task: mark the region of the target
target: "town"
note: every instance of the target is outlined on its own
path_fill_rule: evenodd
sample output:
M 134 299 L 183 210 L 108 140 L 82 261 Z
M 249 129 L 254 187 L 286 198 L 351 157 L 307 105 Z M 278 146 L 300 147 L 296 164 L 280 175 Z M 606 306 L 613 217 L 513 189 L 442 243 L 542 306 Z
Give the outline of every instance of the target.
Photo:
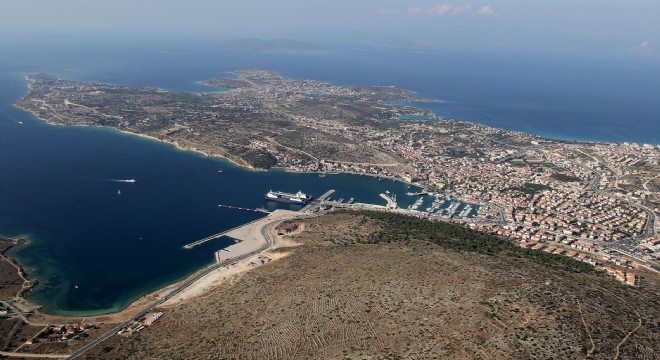
M 656 214 L 660 209 L 660 147 L 646 144 L 588 143 L 560 141 L 465 121 L 451 120 L 421 108 L 425 102 L 438 100 L 418 98 L 410 91 L 388 86 L 370 87 L 337 86 L 314 80 L 290 80 L 272 72 L 251 70 L 235 72 L 232 77 L 206 81 L 205 85 L 227 89 L 219 92 L 197 93 L 171 92 L 159 89 L 60 80 L 46 75 L 29 75 L 30 91 L 17 105 L 51 124 L 103 126 L 147 136 L 211 156 L 223 157 L 240 165 L 253 168 L 278 167 L 297 172 L 354 173 L 400 180 L 422 188 L 437 199 L 452 198 L 479 207 L 479 216 L 447 216 L 428 209 L 397 209 L 417 216 L 459 222 L 483 232 L 513 239 L 522 246 L 571 257 L 599 266 L 629 285 L 639 285 L 638 270 L 660 272 L 660 239 L 656 234 Z

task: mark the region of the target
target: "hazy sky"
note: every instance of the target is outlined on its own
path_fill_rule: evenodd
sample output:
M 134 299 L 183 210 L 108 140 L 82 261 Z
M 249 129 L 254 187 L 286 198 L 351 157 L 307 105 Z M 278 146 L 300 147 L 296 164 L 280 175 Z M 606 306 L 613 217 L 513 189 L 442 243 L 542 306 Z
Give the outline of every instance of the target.
M 235 1 L 210 0 L 0 0 L 0 34 L 67 34 L 76 33 L 141 37 L 166 36 L 210 37 L 224 39 L 247 37 L 284 37 L 314 41 L 370 40 L 390 36 L 401 37 L 435 46 L 472 49 L 489 48 L 520 49 L 626 56 L 660 56 L 660 0 L 485 0 L 481 1 L 379 0 L 288 0 L 266 1 L 247 0 Z

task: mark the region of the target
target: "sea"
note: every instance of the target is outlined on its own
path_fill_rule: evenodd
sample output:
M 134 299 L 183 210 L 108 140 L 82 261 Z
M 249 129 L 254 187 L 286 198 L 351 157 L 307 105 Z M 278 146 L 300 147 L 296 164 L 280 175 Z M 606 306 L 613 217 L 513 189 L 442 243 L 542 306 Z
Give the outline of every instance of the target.
M 472 52 L 464 51 L 398 52 L 348 47 L 309 52 L 253 52 L 227 51 L 211 42 L 126 41 L 0 36 L 0 235 L 27 238 L 28 244 L 9 252 L 39 284 L 27 296 L 30 301 L 43 306 L 44 312 L 66 315 L 90 315 L 117 312 L 141 296 L 180 279 L 214 261 L 214 252 L 233 243 L 232 239 L 222 238 L 186 251 L 184 244 L 265 216 L 259 213 L 220 208 L 218 204 L 254 208 L 275 206 L 264 202 L 263 195 L 270 189 L 294 192 L 300 190 L 317 196 L 332 188 L 336 190 L 334 197 L 352 198 L 361 202 L 385 204 L 378 194 L 388 191 L 396 195 L 402 208 L 413 204 L 418 198 L 407 196 L 408 184 L 365 176 L 343 174 L 327 175 L 289 173 L 280 170 L 252 171 L 196 153 L 179 150 L 170 145 L 104 128 L 50 126 L 12 105 L 26 93 L 25 74 L 46 73 L 69 79 L 128 85 L 146 85 L 174 91 L 213 91 L 198 82 L 224 75 L 233 70 L 258 68 L 276 71 L 287 77 L 319 79 L 338 85 L 394 85 L 416 91 L 419 96 L 444 100 L 437 103 L 420 103 L 444 118 L 467 120 L 564 140 L 630 142 L 660 144 L 660 70 L 655 63 L 642 60 L 597 59 L 539 54 L 508 54 L 504 51 Z M 136 179 L 135 183 L 120 182 L 126 179 Z

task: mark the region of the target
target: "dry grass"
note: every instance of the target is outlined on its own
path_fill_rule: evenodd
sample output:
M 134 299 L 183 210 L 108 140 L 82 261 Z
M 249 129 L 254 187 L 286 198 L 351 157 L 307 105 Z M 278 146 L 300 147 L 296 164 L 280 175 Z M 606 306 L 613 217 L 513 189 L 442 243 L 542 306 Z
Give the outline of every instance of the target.
M 584 358 L 591 349 L 593 359 L 612 359 L 620 344 L 620 358 L 658 359 L 659 328 L 657 288 L 639 290 L 623 286 L 608 277 L 588 274 L 573 274 L 510 258 L 447 251 L 428 243 L 416 241 L 387 244 L 362 244 L 358 240 L 380 229 L 376 222 L 357 216 L 343 214 L 308 220 L 304 232 L 292 237 L 305 245 L 289 249 L 293 254 L 247 273 L 231 286 L 224 286 L 205 297 L 167 310 L 165 316 L 150 328 L 131 338 L 114 337 L 86 356 L 91 359 L 322 359 L 434 359 L 563 359 Z

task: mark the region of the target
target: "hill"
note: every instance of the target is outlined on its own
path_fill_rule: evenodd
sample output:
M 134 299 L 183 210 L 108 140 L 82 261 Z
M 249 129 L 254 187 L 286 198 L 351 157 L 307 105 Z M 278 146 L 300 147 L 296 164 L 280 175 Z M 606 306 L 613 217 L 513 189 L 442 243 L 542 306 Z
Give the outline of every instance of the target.
M 505 240 L 486 237 L 451 224 L 429 222 L 399 215 L 351 212 L 328 215 L 303 221 L 304 231 L 290 237 L 301 245 L 280 250 L 291 254 L 248 272 L 201 298 L 165 310 L 161 320 L 133 337 L 115 336 L 85 356 L 90 359 L 178 359 L 201 358 L 239 359 L 446 359 L 567 359 L 658 358 L 660 331 L 658 285 L 647 280 L 641 289 L 625 286 L 587 267 L 518 251 Z

